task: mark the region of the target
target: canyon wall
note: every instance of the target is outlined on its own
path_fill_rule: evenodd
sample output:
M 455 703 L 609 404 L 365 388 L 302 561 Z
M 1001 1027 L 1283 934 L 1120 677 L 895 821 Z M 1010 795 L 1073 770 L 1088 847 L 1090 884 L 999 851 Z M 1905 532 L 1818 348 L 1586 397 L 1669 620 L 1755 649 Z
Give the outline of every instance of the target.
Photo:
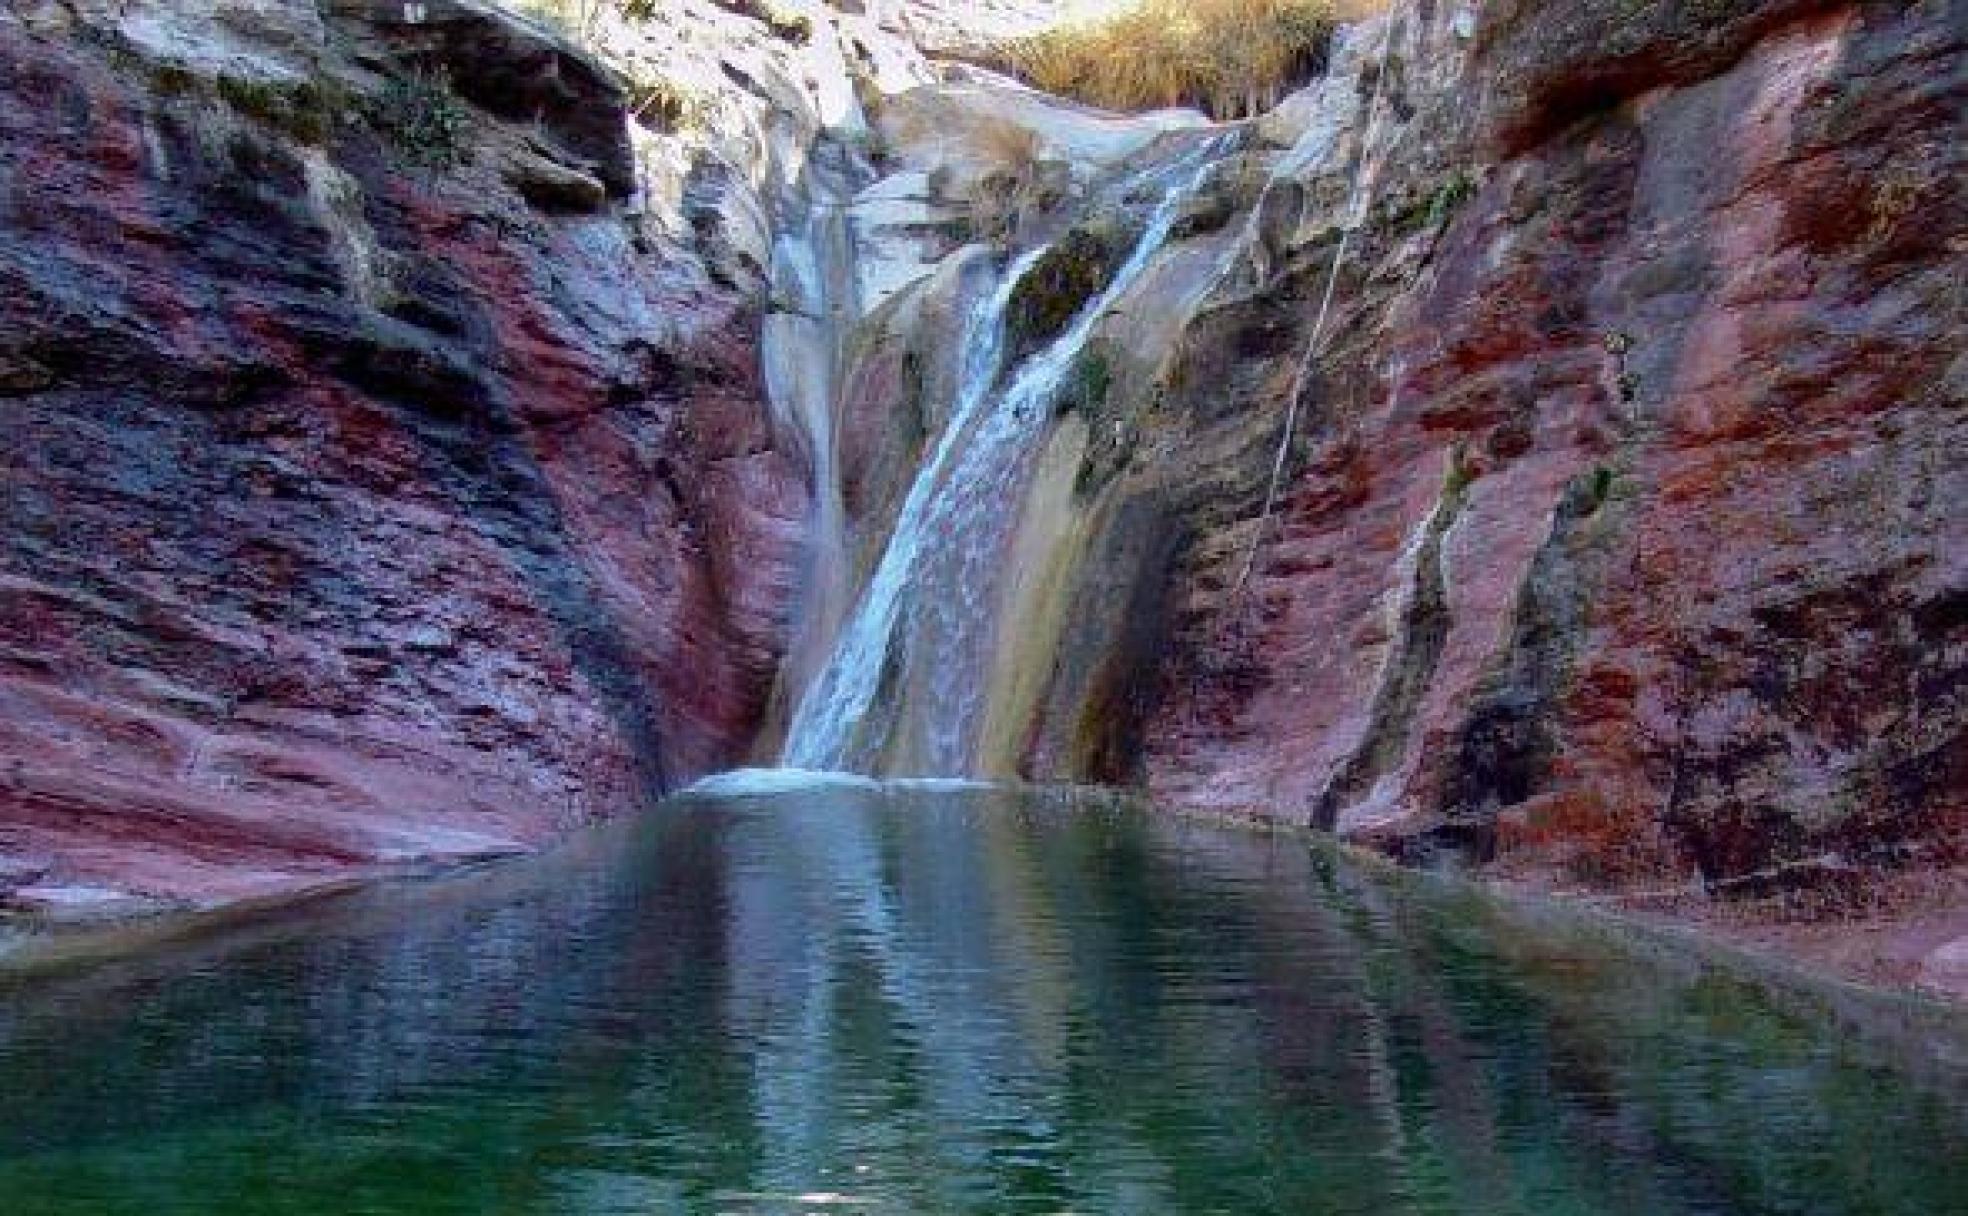
M 1024 526 L 982 603 L 1000 614 L 999 663 L 979 768 L 988 775 L 1133 785 L 1167 805 L 1305 821 L 1418 861 L 1677 908 L 1747 907 L 1784 922 L 1879 916 L 1913 925 L 1882 966 L 1960 969 L 1968 815 L 1968 512 L 1963 114 L 1968 114 L 1968 21 L 1955 3 L 1407 4 L 1337 40 L 1329 74 L 1228 139 L 1213 174 L 1147 275 L 1101 317 L 1059 399 L 1018 511 Z M 1142 118 L 1118 124 L 980 79 L 902 96 L 879 116 L 892 191 L 945 218 L 956 250 L 860 327 L 848 361 L 843 485 L 865 567 L 952 395 L 951 338 L 976 299 L 968 241 L 1083 261 L 1042 275 L 1068 316 L 1112 273 L 1097 252 L 1138 217 L 1102 188 L 1206 136 Z M 942 695 L 896 653 L 892 700 Z
M 1968 800 L 1968 414 L 1964 392 L 1968 24 L 1959 0 L 1718 4 L 1416 0 L 1336 37 L 1326 74 L 1254 122 L 1208 129 L 1196 115 L 1107 116 L 920 53 L 918 43 L 959 50 L 1048 18 L 1047 4 L 681 2 L 675 21 L 604 20 L 572 40 L 488 3 L 12 1 L 0 14 L 0 473 L 0 902 L 44 915 L 231 900 L 400 865 L 525 849 L 712 769 L 769 754 L 880 554 L 964 377 L 964 327 L 1018 255 L 1049 248 L 1010 310 L 1012 361 L 1041 347 L 1106 287 L 1173 166 L 1211 159 L 1164 246 L 1095 320 L 1047 408 L 1003 560 L 976 601 L 906 609 L 992 613 L 997 649 L 975 752 L 986 775 L 1129 785 L 1169 805 L 1311 822 L 1419 862 L 1668 904 L 1772 901 L 1784 917 L 1940 907 L 1903 949 L 1922 966 L 1968 935 L 1960 910 Z M 898 721 L 948 689 L 896 650 L 874 715 Z
M 1883 952 L 1926 967 L 1965 932 L 1959 871 L 1968 845 L 1968 392 L 1963 114 L 1968 114 L 1968 20 L 1959 4 L 1635 6 L 1568 4 L 1397 8 L 1375 134 L 1370 63 L 1346 100 L 1365 148 L 1322 174 L 1271 170 L 1243 280 L 1220 288 L 1127 406 L 1131 458 L 1089 552 L 1144 555 L 1122 572 L 1095 560 L 1066 616 L 1091 636 L 1058 669 L 1028 766 L 1140 783 L 1164 802 L 1297 818 L 1417 859 L 1676 905 L 1762 900 L 1784 921 L 1909 912 L 1919 930 Z M 1348 244 L 1320 354 L 1297 380 L 1363 154 L 1366 218 Z M 1296 390 L 1302 415 L 1275 515 L 1256 520 L 1279 417 Z
M 240 900 L 385 868 L 531 849 L 576 824 L 625 810 L 744 755 L 784 650 L 809 503 L 802 452 L 772 420 L 756 348 L 771 278 L 773 214 L 798 189 L 802 155 L 854 103 L 848 71 L 811 72 L 808 59 L 838 48 L 834 29 L 775 30 L 760 16 L 707 4 L 661 38 L 698 38 L 693 52 L 625 45 L 697 71 L 695 94 L 606 67 L 559 32 L 487 3 L 246 0 L 209 4 L 18 1 L 0 11 L 0 738 L 0 906 L 55 917 Z
M 1142 726 L 1141 778 L 1163 798 L 1206 805 L 1265 804 L 1412 855 L 1447 850 L 1487 863 L 1536 859 L 1594 884 L 1699 876 L 1713 887 L 1835 877 L 1854 868 L 1958 864 L 1968 819 L 1968 740 L 1960 692 L 1968 658 L 1968 460 L 1964 397 L 1962 115 L 1968 112 L 1968 32 L 1957 4 L 1633 6 L 1490 6 L 1472 26 L 1409 9 L 1393 25 L 1383 170 L 1340 276 L 1327 347 L 1303 383 L 1303 434 L 1274 521 L 1188 511 L 1166 667 Z M 1197 421 L 1275 407 L 1332 261 L 1330 219 L 1300 217 L 1258 288 L 1213 310 L 1169 369 L 1166 414 Z M 1253 527 L 1267 527 L 1249 584 L 1236 586 Z

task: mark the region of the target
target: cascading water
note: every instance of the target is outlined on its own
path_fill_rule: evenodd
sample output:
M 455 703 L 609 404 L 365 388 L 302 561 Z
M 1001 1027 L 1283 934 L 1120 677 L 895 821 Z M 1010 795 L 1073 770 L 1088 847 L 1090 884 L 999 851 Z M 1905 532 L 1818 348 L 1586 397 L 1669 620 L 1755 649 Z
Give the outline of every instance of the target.
M 1220 138 L 1200 145 L 1165 172 L 1174 175 L 1125 263 L 1102 290 L 1047 347 L 1020 365 L 1005 390 L 993 393 L 1002 378 L 1006 313 L 1023 278 L 1048 252 L 1044 246 L 1019 257 L 967 322 L 958 400 L 944 431 L 909 489 L 890 540 L 828 663 L 797 704 L 782 761 L 791 768 L 867 771 L 881 764 L 888 733 L 868 717 L 895 664 L 934 684 L 911 702 L 913 748 L 901 765 L 923 775 L 969 775 L 988 679 L 998 572 L 1034 455 L 1046 433 L 1053 400 L 1103 315 L 1137 280 L 1168 239 L 1185 200 L 1200 186 L 1222 145 Z
M 857 728 L 874 696 L 910 574 L 917 565 L 924 538 L 938 520 L 937 493 L 944 472 L 986 402 L 998 376 L 1004 335 L 1004 316 L 1017 285 L 1047 250 L 1043 246 L 1020 257 L 971 317 L 964 335 L 964 362 L 957 404 L 929 460 L 924 463 L 909 491 L 888 546 L 824 670 L 802 698 L 792 721 L 783 758 L 786 765 L 799 768 L 847 768 Z

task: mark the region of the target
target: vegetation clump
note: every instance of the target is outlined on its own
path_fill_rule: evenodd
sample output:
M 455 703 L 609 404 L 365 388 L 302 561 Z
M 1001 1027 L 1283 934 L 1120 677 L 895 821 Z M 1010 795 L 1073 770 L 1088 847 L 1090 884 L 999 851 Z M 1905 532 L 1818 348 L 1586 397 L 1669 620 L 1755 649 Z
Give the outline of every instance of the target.
M 672 134 L 703 129 L 709 125 L 713 108 L 707 98 L 684 84 L 661 77 L 644 77 L 631 80 L 628 91 L 629 111 L 634 118 L 649 128 Z
M 1471 461 L 1465 448 L 1460 445 L 1451 451 L 1445 475 L 1442 496 L 1444 500 L 1458 506 L 1468 490 L 1480 476 L 1480 469 Z
M 1019 359 L 1057 338 L 1107 283 L 1126 252 L 1131 235 L 1124 221 L 1103 218 L 1075 229 L 1059 240 L 1022 279 L 1007 305 L 1006 332 L 1011 359 Z
M 278 130 L 305 144 L 324 144 L 351 109 L 351 96 L 341 84 L 327 77 L 245 75 L 225 70 L 208 77 L 187 63 L 168 59 L 153 60 L 128 48 L 112 47 L 109 51 L 110 62 L 128 79 L 147 83 L 158 97 L 222 103 L 235 113 Z
M 1108 109 L 1128 111 L 1191 105 L 1221 119 L 1247 118 L 1273 106 L 1289 91 L 1324 70 L 1332 31 L 1341 20 L 1356 18 L 1382 6 L 1380 0 L 1140 0 L 1126 9 L 1097 20 L 1062 26 L 1016 41 L 1005 50 L 1003 65 L 1037 88 Z
M 1458 172 L 1430 190 L 1418 192 L 1411 190 L 1390 195 L 1376 210 L 1378 221 L 1398 233 L 1442 232 L 1460 209 L 1475 196 L 1479 188 L 1477 178 Z
M 1054 406 L 1055 413 L 1061 415 L 1077 411 L 1091 419 L 1099 418 L 1106 405 L 1113 381 L 1113 370 L 1106 354 L 1096 345 L 1090 344 L 1074 366 Z
M 326 83 L 309 80 L 268 80 L 221 74 L 215 83 L 217 94 L 235 110 L 289 134 L 304 143 L 317 144 L 324 143 L 332 133 L 345 100 L 340 90 Z
M 380 130 L 392 139 L 412 161 L 427 167 L 441 169 L 454 167 L 462 162 L 470 114 L 452 89 L 448 71 L 441 66 L 432 70 L 419 68 L 393 79 L 375 107 L 374 117 Z
M 1426 219 L 1426 227 L 1439 231 L 1454 214 L 1477 194 L 1478 184 L 1474 178 L 1459 174 L 1451 178 L 1436 190 L 1431 198 Z
M 807 15 L 775 0 L 741 0 L 732 6 L 736 10 L 761 21 L 775 37 L 803 46 L 811 40 L 813 32 L 811 21 Z

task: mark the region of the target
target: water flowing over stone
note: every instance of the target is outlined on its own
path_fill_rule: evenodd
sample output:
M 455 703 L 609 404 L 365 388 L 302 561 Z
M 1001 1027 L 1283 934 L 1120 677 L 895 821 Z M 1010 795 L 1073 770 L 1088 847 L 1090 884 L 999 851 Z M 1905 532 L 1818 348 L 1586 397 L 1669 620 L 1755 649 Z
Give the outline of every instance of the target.
M 884 752 L 899 733 L 913 744 L 900 766 L 927 774 L 952 775 L 970 773 L 975 735 L 989 679 L 997 586 L 994 569 L 1002 560 L 1025 477 L 1049 421 L 1052 401 L 1107 308 L 1136 281 L 1167 241 L 1185 202 L 1197 189 L 1224 143 L 1220 138 L 1197 145 L 1168 172 L 1173 177 L 1126 262 L 1061 335 L 1018 367 L 1000 392 L 1007 310 L 1022 279 L 1049 251 L 1044 246 L 1022 255 L 976 310 L 964 338 L 964 373 L 958 406 L 910 490 L 887 547 L 830 663 L 795 713 L 784 759 L 795 767 L 857 769 L 884 765 Z M 870 723 L 869 713 L 886 682 L 910 678 L 931 683 L 902 722 Z
M 958 405 L 938 444 L 913 483 L 890 544 L 820 680 L 802 701 L 793 721 L 784 758 L 789 767 L 844 766 L 858 723 L 873 698 L 906 586 L 921 547 L 922 533 L 930 522 L 940 481 L 997 380 L 1004 337 L 1004 316 L 1013 293 L 1029 269 L 1046 253 L 1042 246 L 1018 258 L 989 295 L 982 297 L 965 334 L 965 373 Z

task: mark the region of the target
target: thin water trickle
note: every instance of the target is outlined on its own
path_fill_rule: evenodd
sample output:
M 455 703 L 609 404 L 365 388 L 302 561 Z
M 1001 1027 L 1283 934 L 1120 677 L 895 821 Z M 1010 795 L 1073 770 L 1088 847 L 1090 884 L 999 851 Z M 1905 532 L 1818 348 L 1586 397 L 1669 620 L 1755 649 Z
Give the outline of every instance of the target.
M 846 333 L 858 311 L 851 241 L 844 203 L 855 178 L 839 165 L 826 172 L 815 162 L 802 215 L 787 225 L 774 244 L 772 278 L 776 309 L 764 319 L 761 362 L 776 426 L 795 435 L 806 456 L 814 506 L 803 582 L 806 592 L 798 633 L 789 648 L 786 676 L 791 687 L 804 688 L 822 660 L 848 602 L 846 520 L 838 470 L 837 403 Z
M 1166 172 L 1172 177 L 1128 258 L 1061 334 L 1013 370 L 1003 389 L 1006 314 L 1021 281 L 1049 252 L 1044 246 L 1019 256 L 990 293 L 980 297 L 966 327 L 959 395 L 947 425 L 913 481 L 887 546 L 828 663 L 797 705 L 782 760 L 788 767 L 864 771 L 882 768 L 883 728 L 868 717 L 892 665 L 920 675 L 934 690 L 908 702 L 916 744 L 907 770 L 918 775 L 970 775 L 987 686 L 1000 568 L 1034 455 L 1049 426 L 1052 401 L 1106 312 L 1135 284 L 1167 241 L 1186 201 L 1202 183 L 1226 143 L 1220 138 L 1197 145 Z

